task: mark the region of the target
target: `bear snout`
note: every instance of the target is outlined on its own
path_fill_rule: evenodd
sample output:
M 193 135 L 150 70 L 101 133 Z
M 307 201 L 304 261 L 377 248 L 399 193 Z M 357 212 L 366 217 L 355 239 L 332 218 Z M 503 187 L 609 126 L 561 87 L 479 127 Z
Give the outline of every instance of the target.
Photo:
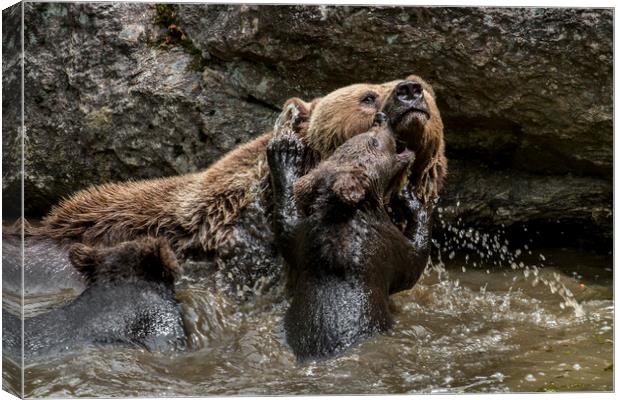
M 406 80 L 398 84 L 387 99 L 382 110 L 387 116 L 392 126 L 396 126 L 402 122 L 403 118 L 409 114 L 420 114 L 428 120 L 431 117 L 429 109 L 425 99 L 422 85 L 416 81 Z
M 382 112 L 377 112 L 374 117 L 373 124 L 373 126 L 381 126 L 386 124 L 388 120 L 388 118 L 386 114 Z
M 408 104 L 414 103 L 414 102 L 419 100 L 423 95 L 423 90 L 421 84 L 411 81 L 406 80 L 398 84 L 395 90 L 395 95 L 399 101 Z

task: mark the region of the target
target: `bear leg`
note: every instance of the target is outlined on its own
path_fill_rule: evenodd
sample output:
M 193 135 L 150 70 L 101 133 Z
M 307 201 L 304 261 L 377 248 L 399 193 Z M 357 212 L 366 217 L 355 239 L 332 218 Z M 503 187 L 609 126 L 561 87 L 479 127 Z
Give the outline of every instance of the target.
M 398 203 L 403 212 L 405 221 L 404 234 L 414 248 L 416 263 L 426 264 L 430 255 L 432 228 L 432 218 L 435 202 L 431 199 L 425 202 L 421 201 L 416 195 L 416 189 L 410 184 L 406 184 L 403 188 L 398 196 Z
M 277 245 L 287 260 L 286 253 L 290 248 L 289 244 L 292 239 L 292 234 L 301 217 L 301 213 L 296 203 L 293 191 L 293 185 L 297 179 L 303 175 L 307 169 L 309 151 L 307 146 L 297 137 L 289 132 L 272 138 L 267 147 L 267 158 L 269 167 L 273 200 L 273 227 Z

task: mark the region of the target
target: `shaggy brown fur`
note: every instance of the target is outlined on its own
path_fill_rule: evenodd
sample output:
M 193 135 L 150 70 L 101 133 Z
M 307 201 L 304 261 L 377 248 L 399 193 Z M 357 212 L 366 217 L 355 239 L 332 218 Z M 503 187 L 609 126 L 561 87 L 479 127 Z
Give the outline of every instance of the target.
M 310 147 L 320 152 L 323 158 L 329 155 L 350 137 L 370 129 L 375 113 L 384 107 L 396 85 L 402 81 L 394 81 L 376 85 L 368 84 L 357 84 L 339 89 L 309 104 L 302 104 L 306 109 L 305 114 L 310 115 L 306 133 L 302 129 L 300 133 Z M 416 75 L 409 75 L 406 80 L 419 82 L 424 89 L 424 97 L 432 117 L 417 131 L 408 134 L 416 138 L 408 143 L 416 155 L 416 160 L 412 168 L 412 174 L 418 195 L 426 200 L 437 197 L 447 171 L 447 160 L 444 153 L 443 122 L 435 101 L 435 95 L 431 86 Z M 372 106 L 359 102 L 362 97 L 375 94 L 376 98 Z
M 240 213 L 255 197 L 259 186 L 266 176 L 265 148 L 273 133 L 267 133 L 231 152 L 205 171 L 182 176 L 116 184 L 105 184 L 87 189 L 61 202 L 44 220 L 36 232 L 64 243 L 79 242 L 110 245 L 144 235 L 166 235 L 177 251 L 200 249 L 205 252 L 216 251 L 229 241 Z M 304 141 L 324 157 L 329 155 L 350 137 L 366 131 L 372 126 L 374 114 L 381 109 L 400 80 L 379 84 L 358 84 L 339 89 L 323 97 L 308 103 L 296 98 L 290 99 L 284 106 L 294 105 L 300 110 L 293 125 Z M 444 155 L 443 126 L 432 88 L 418 77 L 409 76 L 423 85 L 425 98 L 432 116 L 414 135 L 416 160 L 412 170 L 419 196 L 425 199 L 436 196 L 442 184 L 447 162 Z
M 250 188 L 257 185 L 266 174 L 264 149 L 272 135 L 268 133 L 240 147 L 221 159 L 208 169 L 202 172 L 181 176 L 115 184 L 106 184 L 89 188 L 63 201 L 50 212 L 37 233 L 65 243 L 78 242 L 109 245 L 144 235 L 166 235 L 178 252 L 198 247 L 205 251 L 216 249 L 229 239 L 237 215 L 250 200 Z

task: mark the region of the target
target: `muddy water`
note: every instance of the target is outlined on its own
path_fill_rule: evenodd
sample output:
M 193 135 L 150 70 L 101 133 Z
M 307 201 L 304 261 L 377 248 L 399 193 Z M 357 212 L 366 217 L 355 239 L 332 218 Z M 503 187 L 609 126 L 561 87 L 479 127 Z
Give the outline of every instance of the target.
M 283 341 L 282 318 L 287 305 L 281 293 L 273 292 L 241 308 L 201 287 L 187 285 L 178 293 L 184 303 L 186 323 L 191 335 L 191 350 L 181 354 L 157 354 L 139 350 L 91 348 L 43 362 L 36 362 L 26 366 L 26 396 L 165 396 L 186 395 L 451 392 L 588 391 L 612 391 L 613 311 L 611 257 L 564 250 L 538 251 L 511 266 L 498 266 L 468 257 L 445 256 L 435 261 L 414 289 L 391 297 L 396 322 L 394 330 L 356 346 L 338 358 L 327 361 L 298 364 Z M 30 301 L 46 305 L 68 301 L 64 292 Z M 5 359 L 5 385 L 15 385 L 8 375 L 12 370 Z

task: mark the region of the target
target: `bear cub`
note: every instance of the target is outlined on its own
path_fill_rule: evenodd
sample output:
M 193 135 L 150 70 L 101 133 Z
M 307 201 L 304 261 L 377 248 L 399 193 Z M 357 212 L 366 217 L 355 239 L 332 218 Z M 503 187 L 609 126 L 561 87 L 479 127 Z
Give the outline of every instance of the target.
M 167 240 L 160 238 L 144 238 L 105 248 L 96 248 L 77 243 L 69 248 L 69 257 L 72 264 L 86 280 L 86 289 L 72 302 L 60 308 L 24 320 L 24 357 L 29 359 L 57 352 L 69 351 L 91 344 L 97 345 L 120 344 L 143 348 L 152 351 L 162 351 L 185 348 L 186 336 L 181 316 L 180 304 L 175 297 L 174 285 L 180 274 L 176 258 Z M 3 310 L 3 332 L 5 352 L 19 357 L 21 320 Z
M 288 132 L 276 136 L 268 146 L 267 153 L 274 192 L 275 208 L 293 200 L 297 208 L 289 210 L 288 217 L 276 219 L 274 227 L 282 254 L 290 268 L 291 303 L 284 320 L 286 340 L 299 360 L 320 359 L 337 355 L 358 341 L 389 329 L 393 324 L 388 305 L 388 295 L 413 287 L 425 268 L 429 254 L 424 245 L 430 241 L 430 217 L 432 209 L 418 200 L 407 178 L 415 154 L 406 149 L 398 153 L 395 139 L 384 113 L 376 113 L 374 126 L 367 132 L 350 138 L 329 157 L 305 175 L 309 158 L 313 157 L 300 139 Z M 392 222 L 386 208 L 392 198 L 409 209 L 410 220 L 402 231 Z

